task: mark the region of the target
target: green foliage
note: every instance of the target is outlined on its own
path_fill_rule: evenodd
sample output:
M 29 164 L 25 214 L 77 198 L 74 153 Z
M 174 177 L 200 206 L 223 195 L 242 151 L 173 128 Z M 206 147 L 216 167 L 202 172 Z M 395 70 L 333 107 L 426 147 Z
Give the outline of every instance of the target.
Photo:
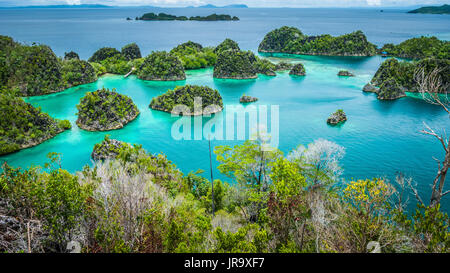
M 297 39 L 305 37 L 302 32 L 298 29 L 294 27 L 283 26 L 283 27 L 274 30 L 270 32 L 265 36 L 258 49 L 259 52 L 283 52 L 288 44 L 289 43 Z
M 213 233 L 216 241 L 216 247 L 214 251 L 216 253 L 249 253 L 264 252 L 267 246 L 269 240 L 269 236 L 265 230 L 259 230 L 257 225 L 253 224 L 249 224 L 239 229 L 237 232 L 233 233 L 229 231 L 225 232 L 219 227 L 215 229 Z
M 89 187 L 81 186 L 78 182 L 77 178 L 66 171 L 61 169 L 52 170 L 48 173 L 40 173 L 38 169 L 31 169 L 23 172 L 19 169 L 14 169 L 5 164 L 0 179 L 2 186 L 1 196 L 11 202 L 11 214 L 30 219 L 36 218 L 42 221 L 45 230 L 48 234 L 46 245 L 51 249 L 56 248 L 56 251 L 65 251 L 66 244 L 73 238 L 74 232 L 80 225 L 80 220 L 85 212 L 86 206 L 86 198 L 90 195 L 90 191 Z
M 413 226 L 414 232 L 424 239 L 424 247 L 425 252 L 440 252 L 444 253 L 449 251 L 450 247 L 450 230 L 449 225 L 450 221 L 448 215 L 440 211 L 440 205 L 433 207 L 426 207 L 419 204 L 413 216 Z
M 112 57 L 116 57 L 121 56 L 121 54 L 117 49 L 108 47 L 104 47 L 99 49 L 89 58 L 88 62 L 101 62 L 107 59 Z
M 233 79 L 252 79 L 257 77 L 256 71 L 253 65 L 257 60 L 253 53 L 249 50 L 248 52 L 231 49 L 223 51 L 218 54 L 217 62 L 214 68 L 214 78 Z
M 182 63 L 178 57 L 163 51 L 158 52 L 154 52 L 145 58 L 142 64 L 138 69 L 137 75 L 139 79 L 146 80 L 168 81 L 185 80 L 186 77 Z
M 122 47 L 121 52 L 122 56 L 128 61 L 136 59 L 142 58 L 142 57 L 140 49 L 136 43 L 132 43 Z
M 65 52 L 64 60 L 70 60 L 75 59 L 79 60 L 80 59 L 78 54 L 76 52 L 72 51 L 68 52 Z
M 89 92 L 80 100 L 80 104 L 77 105 L 78 113 L 77 125 L 83 129 L 93 131 L 101 131 L 119 129 L 121 128 L 129 122 L 133 120 L 139 115 L 139 111 L 137 107 L 129 97 L 120 94 L 112 90 L 112 91 L 104 88 L 93 92 Z
M 95 72 L 97 77 L 98 77 L 105 74 L 106 72 L 107 74 L 107 72 L 106 68 L 102 65 L 98 63 L 90 63 L 93 68 Z
M 41 108 L 35 108 L 30 104 L 24 102 L 22 98 L 16 97 L 14 93 L 3 89 L 0 93 L 0 115 L 3 117 L 0 120 L 0 154 L 6 154 L 39 144 L 65 130 L 71 128 L 70 122 L 66 120 L 64 121 L 53 119 L 48 114 L 41 112 Z
M 423 59 L 419 61 L 412 62 L 400 61 L 394 58 L 390 58 L 382 63 L 382 64 L 373 77 L 371 83 L 376 86 L 381 87 L 378 96 L 381 99 L 394 99 L 405 95 L 404 91 L 414 92 L 418 92 L 418 86 L 414 78 L 415 72 L 419 69 L 423 69 L 425 75 L 432 72 L 435 69 L 439 69 L 438 75 L 442 82 L 442 86 L 448 86 L 450 79 L 450 60 L 438 59 Z M 447 90 L 443 89 L 443 91 L 448 91 L 448 87 Z
M 74 58 L 63 61 L 62 65 L 63 81 L 67 83 L 67 87 L 75 86 L 83 84 L 91 83 L 97 81 L 97 75 L 95 70 L 90 63 L 83 60 L 75 59 L 77 58 Z
M 287 26 L 274 30 L 268 33 L 262 42 L 259 46 L 258 51 L 263 52 L 282 53 L 314 55 L 359 56 L 372 56 L 376 54 L 376 46 L 368 42 L 365 35 L 360 31 L 358 31 L 340 36 L 334 37 L 330 35 L 310 36 L 303 35 L 301 31 L 293 27 L 285 27 Z
M 178 46 L 170 51 L 170 54 L 177 56 L 181 61 L 185 69 L 198 69 L 213 66 L 216 62 L 217 55 L 214 52 L 213 48 L 208 47 L 204 49 L 200 44 L 189 41 Z
M 226 39 L 214 49 L 214 53 L 215 53 L 218 55 L 222 52 L 230 49 L 235 50 L 240 50 L 238 43 L 232 40 L 227 38 L 228 39 Z
M 60 61 L 49 47 L 44 45 L 34 45 L 32 46 L 17 46 L 10 53 L 8 57 L 9 69 L 9 76 L 7 85 L 12 88 L 18 88 L 21 96 L 33 96 L 57 92 L 63 90 L 65 85 L 62 79 L 62 69 Z
M 164 94 L 157 97 L 153 98 L 150 104 L 150 108 L 157 110 L 168 112 L 172 112 L 176 106 L 181 105 L 185 106 L 190 113 L 181 113 L 185 115 L 199 115 L 218 111 L 222 110 L 223 106 L 222 98 L 219 92 L 206 86 L 187 85 L 185 86 L 179 86 L 174 89 L 168 91 Z M 195 105 L 194 102 L 195 98 L 201 98 L 201 105 Z M 177 109 L 181 111 L 185 109 Z
M 390 55 L 403 58 L 416 59 L 432 58 L 439 59 L 450 59 L 450 42 L 448 41 L 440 40 L 435 37 L 423 37 L 409 39 L 397 45 L 387 44 L 382 47 L 380 51 L 385 52 Z
M 303 65 L 304 64 L 299 63 L 297 64 L 295 64 L 292 68 L 289 73 L 291 75 L 302 76 L 306 75 L 306 71 Z

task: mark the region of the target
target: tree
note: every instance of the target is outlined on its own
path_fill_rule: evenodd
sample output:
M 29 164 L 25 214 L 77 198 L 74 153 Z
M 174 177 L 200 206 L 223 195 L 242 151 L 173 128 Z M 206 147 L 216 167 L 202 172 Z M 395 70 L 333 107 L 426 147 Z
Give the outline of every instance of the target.
M 449 86 L 448 83 L 443 83 L 442 79 L 440 75 L 441 69 L 439 68 L 434 68 L 431 72 L 426 73 L 424 67 L 420 67 L 415 71 L 414 78 L 418 86 L 418 90 L 421 94 L 424 100 L 428 103 L 441 106 L 449 115 L 450 119 L 450 102 L 447 91 Z M 442 161 L 435 159 L 438 164 L 438 171 L 432 185 L 432 191 L 430 203 L 430 207 L 434 207 L 440 203 L 441 198 L 450 192 L 450 190 L 443 192 L 446 177 L 450 164 L 450 136 L 447 140 L 445 134 L 439 134 L 434 131 L 431 127 L 424 123 L 425 128 L 421 132 L 425 134 L 431 135 L 438 139 L 444 150 L 444 160 Z
M 338 162 L 343 158 L 345 152 L 345 148 L 333 142 L 322 139 L 318 139 L 306 147 L 301 145 L 290 153 L 287 158 L 292 162 L 296 163 L 307 180 L 308 185 L 311 189 L 323 187 L 337 181 L 342 173 L 342 169 Z

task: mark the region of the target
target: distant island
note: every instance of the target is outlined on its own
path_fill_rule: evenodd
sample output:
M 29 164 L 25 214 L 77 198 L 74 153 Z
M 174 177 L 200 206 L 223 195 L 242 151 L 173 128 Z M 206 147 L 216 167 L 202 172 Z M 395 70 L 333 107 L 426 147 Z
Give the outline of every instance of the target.
M 423 7 L 410 11 L 408 11 L 408 13 L 412 13 L 429 14 L 450 14 L 450 5 L 446 4 L 445 4 L 441 6 L 433 6 Z
M 244 4 L 235 4 L 223 6 L 216 6 L 211 4 L 207 4 L 207 5 L 198 6 L 198 8 L 248 8 L 248 6 Z
M 156 14 L 152 12 L 153 13 L 147 13 L 140 17 L 136 17 L 136 20 L 153 21 L 175 21 L 173 20 L 182 21 L 189 21 L 187 20 L 194 21 L 238 21 L 239 17 L 222 14 L 213 14 L 206 16 L 193 16 L 189 17 L 185 16 L 179 16 L 162 13 Z

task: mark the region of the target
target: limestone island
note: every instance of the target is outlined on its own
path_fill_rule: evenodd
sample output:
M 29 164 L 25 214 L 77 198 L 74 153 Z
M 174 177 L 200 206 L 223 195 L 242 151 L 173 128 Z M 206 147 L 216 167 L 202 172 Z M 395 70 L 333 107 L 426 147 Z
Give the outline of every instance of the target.
M 342 70 L 338 72 L 338 76 L 345 77 L 352 77 L 356 76 L 352 73 L 346 70 Z
M 367 41 L 366 37 L 362 31 L 358 31 L 340 36 L 334 37 L 328 34 L 316 36 L 308 36 L 303 34 L 298 28 L 285 26 L 268 33 L 260 44 L 258 50 L 259 52 L 268 53 L 284 53 L 302 55 L 316 55 L 339 56 L 372 56 L 377 53 L 375 45 Z
M 50 47 L 43 45 L 34 45 L 30 46 L 21 44 L 16 42 L 10 37 L 0 35 L 0 85 L 12 90 L 18 90 L 18 95 L 23 97 L 49 94 L 59 92 L 73 86 L 93 82 L 97 80 L 93 67 L 85 61 L 81 61 L 75 52 L 70 52 L 65 54 L 64 59 L 57 57 Z
M 45 141 L 54 137 L 60 133 L 71 128 L 71 123 L 67 120 L 58 120 L 51 117 L 46 113 L 41 112 L 40 108 L 36 108 L 22 99 L 12 92 L 3 89 L 0 93 L 0 114 L 2 118 L 0 120 L 0 155 L 11 153 L 27 148 L 35 146 Z
M 232 16 L 224 14 L 214 14 L 216 13 L 206 16 L 193 16 L 189 17 L 185 16 L 177 16 L 164 13 L 154 14 L 156 13 L 146 13 L 140 17 L 136 17 L 136 20 L 151 21 L 239 21 L 239 18 L 235 16 Z
M 407 12 L 409 13 L 430 14 L 450 14 L 450 5 L 446 4 L 445 4 L 441 6 L 431 6 L 423 7 L 413 10 Z
M 80 100 L 80 104 L 77 105 L 78 113 L 77 125 L 82 129 L 89 131 L 106 131 L 120 129 L 133 120 L 139 115 L 139 110 L 130 98 L 113 91 L 104 88 L 93 92 L 89 92 Z
M 164 94 L 157 97 L 153 98 L 150 104 L 150 109 L 172 113 L 176 106 L 183 106 L 175 109 L 175 114 L 180 114 L 186 116 L 208 115 L 222 111 L 223 107 L 223 101 L 219 92 L 206 86 L 188 85 L 184 86 L 180 86 L 168 91 Z M 195 98 L 201 98 L 201 105 L 194 105 Z
M 179 45 L 171 50 L 169 53 L 176 56 L 180 59 L 185 70 L 194 69 L 198 69 L 215 66 L 217 55 L 214 47 L 203 47 L 201 44 L 190 41 Z
M 305 76 L 306 75 L 306 71 L 303 65 L 304 64 L 299 63 L 297 64 L 295 64 L 291 70 L 290 69 L 289 75 L 301 76 Z
M 257 72 L 253 65 L 256 60 L 254 54 L 249 51 L 247 52 L 234 49 L 228 49 L 230 50 L 225 50 L 219 53 L 218 56 L 213 75 L 214 78 L 225 79 L 257 79 Z
M 258 98 L 244 95 L 240 98 L 240 103 L 248 103 L 255 102 L 259 99 Z
M 331 125 L 337 125 L 346 121 L 347 119 L 346 115 L 342 109 L 338 109 L 335 113 L 331 114 L 331 116 L 327 119 L 327 123 Z
M 414 73 L 422 68 L 426 75 L 437 68 L 439 72 L 438 75 L 442 83 L 442 86 L 447 87 L 440 90 L 444 94 L 448 94 L 450 91 L 450 60 L 426 58 L 415 62 L 399 61 L 394 58 L 390 58 L 382 63 L 369 84 L 364 87 L 362 91 L 369 92 L 373 92 L 377 94 L 378 99 L 383 100 L 392 100 L 406 96 L 406 92 L 419 92 L 419 87 L 414 78 Z
M 278 71 L 284 71 L 291 70 L 293 68 L 293 64 L 282 61 L 280 62 L 279 63 L 275 65 L 275 70 Z
M 393 56 L 401 58 L 412 59 L 418 60 L 426 58 L 443 59 L 450 59 L 450 41 L 440 40 L 434 36 L 430 37 L 423 37 L 412 38 L 404 41 L 397 45 L 390 43 L 386 44 L 380 49 L 378 53 L 384 56 Z
M 184 68 L 182 63 L 178 57 L 164 51 L 160 51 L 158 52 L 154 52 L 147 56 L 144 60 L 141 66 L 138 68 L 137 75 L 139 79 L 153 81 L 177 81 L 186 79 Z
M 125 142 L 113 139 L 110 139 L 109 135 L 106 135 L 103 141 L 100 143 L 95 144 L 95 145 L 91 154 L 91 158 L 97 161 L 100 160 L 115 159 L 123 150 L 128 148 L 132 146 L 131 145 Z

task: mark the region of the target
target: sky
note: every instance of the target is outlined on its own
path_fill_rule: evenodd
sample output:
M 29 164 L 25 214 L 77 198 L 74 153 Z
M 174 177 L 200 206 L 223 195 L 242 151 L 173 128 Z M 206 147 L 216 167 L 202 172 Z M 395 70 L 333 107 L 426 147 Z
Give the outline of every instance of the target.
M 115 6 L 138 6 L 147 5 L 163 7 L 174 7 L 197 6 L 207 4 L 213 4 L 219 6 L 234 4 L 245 4 L 251 7 L 377 7 L 404 6 L 427 5 L 440 5 L 450 3 L 450 0 L 0 0 L 0 6 L 16 6 L 68 4 L 101 4 Z

